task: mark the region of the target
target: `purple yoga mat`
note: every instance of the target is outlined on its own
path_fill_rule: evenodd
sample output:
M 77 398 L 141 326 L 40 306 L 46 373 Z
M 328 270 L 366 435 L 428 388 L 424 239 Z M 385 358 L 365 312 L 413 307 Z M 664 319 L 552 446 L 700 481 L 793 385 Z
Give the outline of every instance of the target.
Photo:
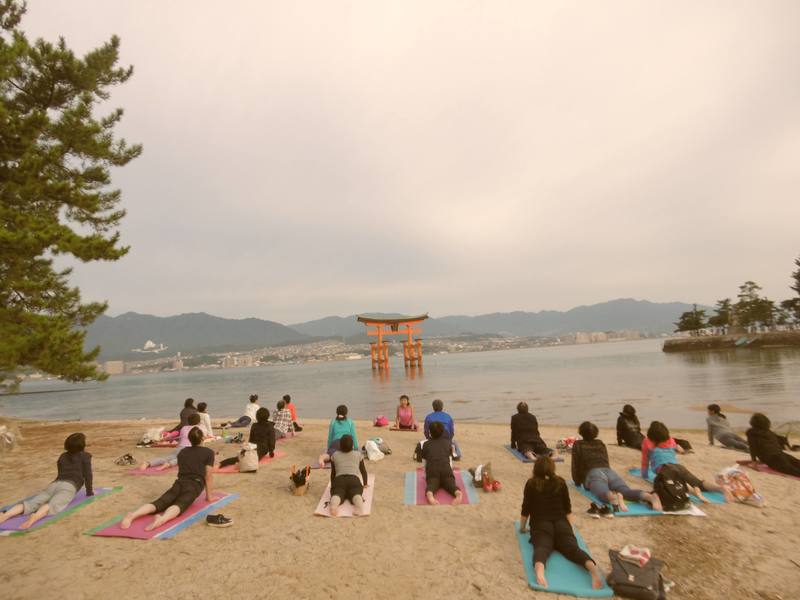
M 158 537 L 186 521 L 194 515 L 203 511 L 225 498 L 232 495 L 219 492 L 213 493 L 214 501 L 207 502 L 203 491 L 190 507 L 176 518 L 156 529 L 147 532 L 144 528 L 154 520 L 155 515 L 148 515 L 135 520 L 129 529 L 123 530 L 120 526 L 119 520 L 98 530 L 92 531 L 90 535 L 102 537 L 121 537 L 146 540 Z
M 426 485 L 425 470 L 419 467 L 416 471 L 416 505 L 428 505 L 425 489 Z M 462 504 L 470 504 L 470 499 L 464 484 L 461 472 L 458 468 L 453 470 L 457 487 L 462 493 Z M 452 505 L 454 497 L 441 488 L 434 493 L 434 497 L 442 505 Z
M 20 515 L 9 519 L 0 525 L 0 531 L 30 531 L 38 528 L 63 514 L 67 513 L 77 505 L 87 500 L 85 489 L 83 487 L 62 512 L 57 515 L 49 515 L 37 522 L 34 526 L 27 530 L 20 530 L 19 526 L 29 517 L 25 515 Z M 109 492 L 111 488 L 95 488 L 95 495 L 100 496 Z M 20 502 L 5 507 L 8 508 Z

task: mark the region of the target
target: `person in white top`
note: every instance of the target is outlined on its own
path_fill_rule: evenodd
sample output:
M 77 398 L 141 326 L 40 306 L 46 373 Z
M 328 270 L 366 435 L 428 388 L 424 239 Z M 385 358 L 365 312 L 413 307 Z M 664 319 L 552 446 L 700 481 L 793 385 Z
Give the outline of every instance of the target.
M 214 436 L 210 415 L 206 412 L 207 410 L 207 403 L 203 402 L 199 402 L 197 406 L 197 411 L 200 416 L 201 420 L 199 426 L 203 432 L 206 438 Z
M 245 414 L 237 419 L 236 421 L 224 423 L 220 426 L 224 427 L 246 427 L 256 421 L 256 413 L 260 407 L 258 404 L 258 394 L 252 394 L 249 399 L 249 403 L 245 406 Z

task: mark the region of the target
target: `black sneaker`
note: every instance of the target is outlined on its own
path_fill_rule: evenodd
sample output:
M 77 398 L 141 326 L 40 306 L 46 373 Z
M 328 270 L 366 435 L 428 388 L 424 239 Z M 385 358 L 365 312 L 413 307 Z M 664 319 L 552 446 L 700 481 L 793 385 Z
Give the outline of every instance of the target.
M 206 520 L 207 525 L 214 527 L 227 527 L 232 526 L 233 520 L 225 517 L 221 514 L 216 515 L 207 515 Z
M 600 507 L 598 507 L 595 503 L 591 503 L 590 507 L 587 511 L 587 515 L 590 517 L 599 519 L 600 515 Z
M 613 518 L 614 516 L 614 512 L 612 508 L 607 505 L 603 505 L 599 510 L 598 514 L 600 517 L 609 518 Z

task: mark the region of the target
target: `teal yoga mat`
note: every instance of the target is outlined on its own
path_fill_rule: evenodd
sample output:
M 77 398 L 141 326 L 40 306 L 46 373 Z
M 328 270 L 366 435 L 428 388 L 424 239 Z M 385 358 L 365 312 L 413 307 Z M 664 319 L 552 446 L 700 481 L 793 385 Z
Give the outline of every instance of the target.
M 628 512 L 619 512 L 613 513 L 615 517 L 651 516 L 662 516 L 666 514 L 662 511 L 658 511 L 651 508 L 648 504 L 630 501 L 626 501 L 628 508 Z M 595 503 L 599 505 L 607 504 L 598 499 L 596 496 L 582 486 L 571 486 L 575 490 Z
M 530 588 L 535 590 L 591 598 L 608 598 L 613 596 L 613 592 L 604 581 L 604 588 L 594 590 L 591 585 L 591 576 L 583 567 L 571 562 L 558 552 L 553 552 L 546 564 L 545 573 L 548 583 L 548 588 L 543 588 L 537 584 L 533 564 L 533 546 L 530 542 L 530 533 L 519 533 L 519 521 L 514 521 L 514 528 L 521 554 L 527 580 Z M 576 538 L 580 547 L 588 553 L 588 548 L 579 533 L 575 530 Z
M 724 496 L 721 492 L 705 492 L 704 490 L 703 495 L 713 504 L 725 504 L 727 503 Z M 627 470 L 628 473 L 637 477 L 641 477 L 641 470 L 637 468 Z M 690 499 L 697 504 L 703 504 L 703 502 L 697 497 L 691 494 L 690 495 Z M 654 474 L 650 471 L 648 480 L 646 481 L 653 482 Z
M 528 458 L 523 454 L 516 449 L 511 447 L 511 445 L 505 445 L 504 447 L 515 457 L 522 462 L 527 463 L 531 463 L 536 462 Z M 554 460 L 554 462 L 564 462 L 564 458 L 561 456 L 557 456 Z

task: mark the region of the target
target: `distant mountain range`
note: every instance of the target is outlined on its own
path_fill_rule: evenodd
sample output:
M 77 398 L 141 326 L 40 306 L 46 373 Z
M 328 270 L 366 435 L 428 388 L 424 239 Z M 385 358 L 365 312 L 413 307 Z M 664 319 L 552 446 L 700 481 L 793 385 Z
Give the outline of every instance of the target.
M 117 359 L 152 358 L 165 354 L 170 356 L 178 352 L 189 354 L 248 350 L 258 348 L 311 341 L 322 338 L 366 339 L 364 325 L 356 321 L 355 315 L 344 317 L 333 316 L 287 326 L 275 322 L 253 318 L 245 319 L 226 319 L 202 313 L 193 313 L 167 317 L 159 317 L 129 312 L 115 317 L 101 316 L 87 330 L 86 348 L 101 345 L 101 360 Z M 463 334 L 494 334 L 520 336 L 551 336 L 578 331 L 636 330 L 648 333 L 672 332 L 681 313 L 692 309 L 692 305 L 678 302 L 660 303 L 630 299 L 618 299 L 598 304 L 577 307 L 567 311 L 557 311 L 494 313 L 475 316 L 448 316 L 428 319 L 423 325 L 424 336 L 455 336 Z M 169 347 L 163 354 L 145 354 L 132 351 L 144 347 L 148 340 Z

